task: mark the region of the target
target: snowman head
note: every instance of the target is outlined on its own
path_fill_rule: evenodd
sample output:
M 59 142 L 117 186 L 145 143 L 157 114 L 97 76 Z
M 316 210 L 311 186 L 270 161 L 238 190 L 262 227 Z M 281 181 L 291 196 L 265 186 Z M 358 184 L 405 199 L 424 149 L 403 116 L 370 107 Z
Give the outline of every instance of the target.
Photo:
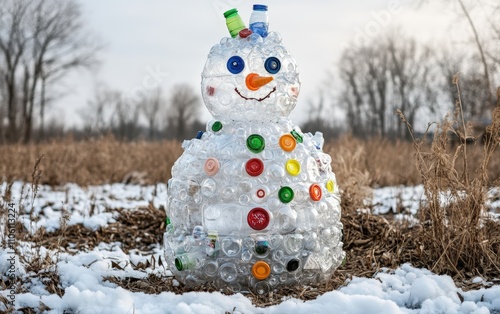
M 283 45 L 280 35 L 272 31 L 265 39 L 258 34 L 244 34 L 249 30 L 244 30 L 235 38 L 223 38 L 220 43 L 212 47 L 202 74 L 202 95 L 206 106 L 214 118 L 224 120 L 265 122 L 274 121 L 283 117 L 287 117 L 296 104 L 300 86 L 299 74 L 295 60 Z

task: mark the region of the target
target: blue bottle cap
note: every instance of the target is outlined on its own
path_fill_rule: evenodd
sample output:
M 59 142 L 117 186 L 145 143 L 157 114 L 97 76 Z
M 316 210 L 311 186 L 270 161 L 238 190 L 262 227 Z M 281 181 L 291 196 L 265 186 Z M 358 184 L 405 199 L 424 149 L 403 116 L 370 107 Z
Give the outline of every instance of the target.
M 267 5 L 255 4 L 253 6 L 253 10 L 260 11 L 267 11 L 268 9 Z
M 198 131 L 196 137 L 196 139 L 201 139 L 204 133 L 203 131 Z

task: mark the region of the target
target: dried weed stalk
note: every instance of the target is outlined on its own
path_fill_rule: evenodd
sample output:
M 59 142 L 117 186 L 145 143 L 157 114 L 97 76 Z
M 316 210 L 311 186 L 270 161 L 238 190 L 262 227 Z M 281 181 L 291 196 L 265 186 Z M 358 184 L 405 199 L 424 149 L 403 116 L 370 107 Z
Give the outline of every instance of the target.
M 453 82 L 457 88 L 458 97 L 455 113 L 452 117 L 447 116 L 443 123 L 437 126 L 430 149 L 426 148 L 423 141 L 414 138 L 414 144 L 417 160 L 417 165 L 425 190 L 427 202 L 420 212 L 423 227 L 418 235 L 424 253 L 423 259 L 431 264 L 425 266 L 436 272 L 448 274 L 463 279 L 479 276 L 497 279 L 500 274 L 500 259 L 498 254 L 500 246 L 499 224 L 485 218 L 485 202 L 490 185 L 488 167 L 499 145 L 500 123 L 500 87 L 497 94 L 498 101 L 492 115 L 492 123 L 487 129 L 487 138 L 480 158 L 477 162 L 471 163 L 468 152 L 468 141 L 471 137 L 471 130 L 464 119 L 459 84 L 459 78 L 455 75 Z M 461 139 L 459 144 L 453 151 L 449 149 L 452 134 Z M 397 111 L 402 120 L 407 126 L 413 138 L 413 130 L 402 113 Z

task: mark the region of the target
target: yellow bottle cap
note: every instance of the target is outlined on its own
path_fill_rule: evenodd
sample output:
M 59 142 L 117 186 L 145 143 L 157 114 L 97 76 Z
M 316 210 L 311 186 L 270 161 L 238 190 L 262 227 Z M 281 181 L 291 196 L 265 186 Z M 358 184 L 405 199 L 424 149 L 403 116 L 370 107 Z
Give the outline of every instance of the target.
M 291 159 L 286 162 L 286 167 L 285 167 L 288 173 L 293 176 L 297 176 L 301 171 L 301 167 L 300 163 L 296 160 L 295 159 Z
M 252 273 L 255 278 L 259 280 L 263 280 L 267 278 L 270 274 L 271 273 L 271 269 L 269 265 L 266 262 L 262 261 L 258 261 L 253 265 L 252 269 Z
M 329 192 L 333 192 L 334 190 L 334 182 L 331 180 L 326 183 L 326 187 Z

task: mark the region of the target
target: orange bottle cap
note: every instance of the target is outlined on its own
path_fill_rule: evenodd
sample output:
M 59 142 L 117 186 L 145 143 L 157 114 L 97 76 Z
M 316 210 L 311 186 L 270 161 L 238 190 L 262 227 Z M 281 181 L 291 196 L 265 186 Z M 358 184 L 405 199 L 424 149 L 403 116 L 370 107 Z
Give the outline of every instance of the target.
M 279 144 L 282 149 L 287 152 L 290 152 L 294 150 L 296 146 L 296 141 L 294 137 L 290 134 L 286 134 L 282 136 L 281 136 L 279 140 Z
M 311 185 L 309 190 L 310 196 L 313 201 L 317 201 L 321 200 L 322 196 L 322 191 L 321 187 L 317 184 L 312 184 L 314 185 Z
M 270 267 L 266 262 L 262 261 L 257 261 L 252 267 L 252 273 L 255 278 L 259 280 L 263 280 L 267 278 L 270 274 L 271 273 L 271 269 Z

